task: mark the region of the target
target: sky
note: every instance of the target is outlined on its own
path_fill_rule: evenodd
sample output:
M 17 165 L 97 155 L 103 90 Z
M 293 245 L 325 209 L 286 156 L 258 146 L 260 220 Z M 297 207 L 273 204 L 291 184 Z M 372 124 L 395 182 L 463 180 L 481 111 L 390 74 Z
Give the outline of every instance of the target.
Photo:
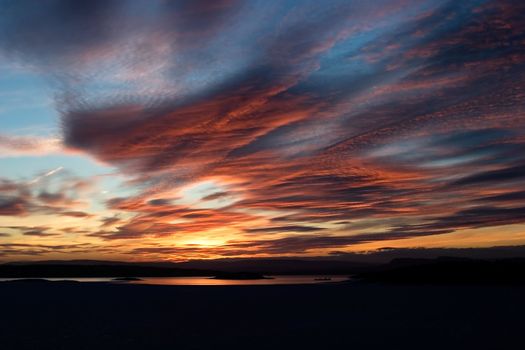
M 238 257 L 307 256 L 337 255 L 391 248 L 471 248 L 525 244 L 525 22 L 525 2 L 505 0 L 379 0 L 375 1 L 197 0 L 0 0 L 0 261 L 56 259 L 178 260 Z

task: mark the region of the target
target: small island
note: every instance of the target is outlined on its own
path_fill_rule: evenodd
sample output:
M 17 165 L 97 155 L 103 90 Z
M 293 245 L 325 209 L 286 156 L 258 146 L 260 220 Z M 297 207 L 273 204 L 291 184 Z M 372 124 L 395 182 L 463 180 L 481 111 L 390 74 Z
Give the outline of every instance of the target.
M 232 280 L 251 280 L 270 279 L 274 279 L 271 277 L 267 277 L 262 274 L 258 273 L 246 272 L 221 272 L 212 277 L 213 279 Z
M 117 278 L 113 278 L 112 281 L 127 282 L 142 281 L 142 279 L 135 277 L 119 277 Z

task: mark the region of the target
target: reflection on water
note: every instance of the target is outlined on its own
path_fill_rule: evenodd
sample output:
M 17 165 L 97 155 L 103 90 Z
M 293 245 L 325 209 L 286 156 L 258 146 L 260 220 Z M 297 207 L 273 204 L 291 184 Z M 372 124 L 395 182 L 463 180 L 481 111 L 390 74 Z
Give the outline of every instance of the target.
M 330 280 L 317 280 L 320 276 L 270 276 L 272 279 L 248 280 L 227 280 L 215 279 L 207 277 L 197 277 L 155 278 L 145 278 L 141 281 L 131 283 L 148 284 L 175 285 L 264 285 L 287 284 L 307 284 L 333 282 L 338 282 L 347 280 L 348 276 L 330 276 Z
M 272 279 L 248 280 L 225 280 L 215 279 L 208 277 L 144 277 L 139 281 L 127 282 L 117 281 L 113 281 L 113 278 L 44 278 L 50 281 L 67 281 L 90 282 L 107 282 L 133 284 L 171 285 L 267 285 L 290 284 L 308 284 L 334 282 L 339 282 L 348 280 L 348 276 L 333 276 L 301 275 L 294 275 L 292 276 L 270 276 Z M 0 281 L 18 280 L 13 278 L 0 278 Z

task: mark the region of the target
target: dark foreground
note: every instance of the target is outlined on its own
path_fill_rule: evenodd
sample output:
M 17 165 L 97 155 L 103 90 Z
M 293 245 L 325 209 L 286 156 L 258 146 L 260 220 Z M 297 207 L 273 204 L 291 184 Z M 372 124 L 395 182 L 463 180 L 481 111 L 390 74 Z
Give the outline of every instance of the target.
M 20 349 L 303 349 L 503 349 L 521 348 L 525 329 L 525 287 L 499 286 L 402 286 L 352 283 L 340 284 L 280 286 L 208 286 L 204 287 L 120 285 L 115 284 L 43 282 L 0 282 L 0 346 L 1 350 Z

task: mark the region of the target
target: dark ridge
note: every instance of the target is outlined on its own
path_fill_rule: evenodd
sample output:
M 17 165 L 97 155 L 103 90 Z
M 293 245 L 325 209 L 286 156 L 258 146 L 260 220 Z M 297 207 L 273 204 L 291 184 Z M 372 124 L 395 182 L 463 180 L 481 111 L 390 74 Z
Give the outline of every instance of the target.
M 140 276 L 143 277 L 175 277 L 198 276 L 213 276 L 217 274 L 217 271 L 209 270 L 185 269 L 128 264 L 118 265 L 71 265 L 42 264 L 38 265 L 0 265 L 0 278 L 24 278 L 47 277 L 61 278 L 62 277 L 112 277 L 119 276 L 125 278 Z
M 134 277 L 138 276 L 143 277 L 213 276 L 220 272 L 229 273 L 251 273 L 265 275 L 342 275 L 353 274 L 366 271 L 373 265 L 359 262 L 331 260 L 272 259 L 220 259 L 218 260 L 200 260 L 176 263 L 172 262 L 127 262 L 84 260 L 62 261 L 13 262 L 0 265 L 0 277 Z
M 361 273 L 355 276 L 359 280 L 367 282 L 375 282 L 399 284 L 427 284 L 434 285 L 445 284 L 462 285 L 481 284 L 498 285 L 502 284 L 511 285 L 525 285 L 525 258 L 520 258 L 489 260 L 480 260 L 461 258 L 440 257 L 435 259 L 394 259 L 391 263 L 378 267 L 372 271 Z
M 242 272 L 224 272 L 216 274 L 213 278 L 215 279 L 230 280 L 253 280 L 268 279 L 272 279 L 271 277 L 267 277 L 263 275 L 258 273 Z
M 131 282 L 138 281 L 142 281 L 142 279 L 141 278 L 133 277 L 117 277 L 119 278 L 115 278 L 111 279 L 114 281 Z
M 317 259 L 231 259 L 205 260 L 198 260 L 185 262 L 176 264 L 182 268 L 207 269 L 213 269 L 228 272 L 249 272 L 267 275 L 340 275 L 353 274 L 366 271 L 376 265 L 367 263 L 339 260 Z

